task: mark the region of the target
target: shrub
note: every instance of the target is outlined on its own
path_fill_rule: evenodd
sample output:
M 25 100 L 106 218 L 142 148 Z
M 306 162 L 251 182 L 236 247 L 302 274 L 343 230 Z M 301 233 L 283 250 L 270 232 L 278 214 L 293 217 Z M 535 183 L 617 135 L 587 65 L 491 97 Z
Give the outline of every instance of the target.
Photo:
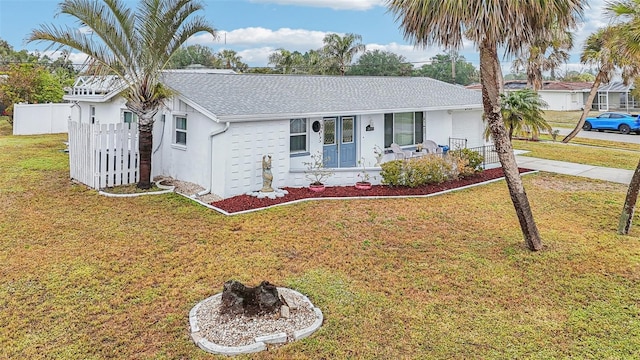
M 381 164 L 381 170 L 380 174 L 382 179 L 382 183 L 387 185 L 394 186 L 401 186 L 404 182 L 403 178 L 404 174 L 404 160 L 395 160 L 393 161 L 389 161 Z
M 463 149 L 449 151 L 448 155 L 452 158 L 453 163 L 458 176 L 463 177 L 472 175 L 483 170 L 482 164 L 485 158 L 476 151 L 471 150 L 467 148 Z
M 381 174 L 383 184 L 394 186 L 401 186 L 416 187 L 427 184 L 441 183 L 450 179 L 454 171 L 452 163 L 440 156 L 429 156 L 412 159 L 406 161 L 398 160 L 387 162 L 381 165 L 382 169 Z

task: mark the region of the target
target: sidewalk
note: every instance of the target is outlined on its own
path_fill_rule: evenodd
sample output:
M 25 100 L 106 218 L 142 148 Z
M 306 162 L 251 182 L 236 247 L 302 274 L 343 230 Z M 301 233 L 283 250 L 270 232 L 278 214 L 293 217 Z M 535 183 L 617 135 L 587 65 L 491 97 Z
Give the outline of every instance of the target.
M 562 174 L 585 177 L 619 183 L 628 185 L 629 184 L 634 172 L 633 170 L 628 170 L 587 165 L 560 161 L 548 160 L 520 155 L 516 155 L 516 161 L 519 167 Z

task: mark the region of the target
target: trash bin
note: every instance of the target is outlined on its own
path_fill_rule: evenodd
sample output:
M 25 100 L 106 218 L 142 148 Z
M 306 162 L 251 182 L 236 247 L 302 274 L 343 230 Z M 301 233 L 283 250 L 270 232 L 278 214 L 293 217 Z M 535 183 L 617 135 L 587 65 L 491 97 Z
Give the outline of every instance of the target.
M 438 145 L 438 147 L 442 149 L 443 154 L 447 154 L 447 153 L 449 150 L 449 146 L 447 145 Z

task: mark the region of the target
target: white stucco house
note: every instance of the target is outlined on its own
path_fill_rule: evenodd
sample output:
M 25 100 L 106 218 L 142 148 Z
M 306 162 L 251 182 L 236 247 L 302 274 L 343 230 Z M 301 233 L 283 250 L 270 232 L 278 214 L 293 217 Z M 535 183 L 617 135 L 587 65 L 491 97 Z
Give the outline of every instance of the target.
M 590 82 L 575 82 L 553 81 L 543 81 L 542 88 L 538 91 L 539 97 L 549 105 L 545 110 L 566 111 L 574 111 L 583 109 L 592 85 Z M 528 87 L 527 82 L 523 80 L 512 80 L 504 82 L 504 91 L 507 93 L 514 91 L 521 90 Z M 481 91 L 481 86 L 478 84 L 466 87 L 474 90 Z
M 334 169 L 334 175 L 327 181 L 326 185 L 349 185 L 355 182 L 362 164 L 373 170 L 377 170 L 374 148 L 388 149 L 393 142 L 408 150 L 425 140 L 432 140 L 441 145 L 449 145 L 452 138 L 464 139 L 467 147 L 484 146 L 481 94 L 477 92 L 428 78 L 225 74 L 204 70 L 178 70 L 164 72 L 161 81 L 175 93 L 157 115 L 153 135 L 152 176 L 162 175 L 197 184 L 224 198 L 260 189 L 262 185 L 262 155 L 272 155 L 273 186 L 303 187 L 310 183 L 305 177 L 305 162 L 309 162 L 314 154 L 322 154 L 326 166 Z M 71 120 L 86 123 L 117 123 L 136 122 L 136 116 L 126 109 L 125 100 L 119 95 L 123 88 L 113 79 L 100 81 L 83 79 L 64 98 L 74 103 Z

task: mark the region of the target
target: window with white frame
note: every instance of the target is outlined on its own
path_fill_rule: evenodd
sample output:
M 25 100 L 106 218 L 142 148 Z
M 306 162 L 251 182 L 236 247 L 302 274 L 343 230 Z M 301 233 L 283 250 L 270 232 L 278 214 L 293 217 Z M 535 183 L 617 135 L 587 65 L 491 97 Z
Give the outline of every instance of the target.
M 186 147 L 187 141 L 187 120 L 186 116 L 176 116 L 174 119 L 174 143 L 180 145 L 185 145 Z
M 96 110 L 95 106 L 91 106 L 89 107 L 90 113 L 90 122 L 91 124 L 95 124 L 96 120 Z
M 401 146 L 414 145 L 424 141 L 423 132 L 424 121 L 422 112 L 407 112 L 403 113 L 388 113 L 384 115 L 385 148 L 389 148 L 393 142 Z
M 123 123 L 127 123 L 129 124 L 133 123 L 137 123 L 138 119 L 138 118 L 137 114 L 127 110 L 123 110 L 122 115 L 122 119 Z
M 294 154 L 297 153 L 303 153 L 308 152 L 308 138 L 307 133 L 308 129 L 307 124 L 307 119 L 301 118 L 297 119 L 290 119 L 290 153 Z

